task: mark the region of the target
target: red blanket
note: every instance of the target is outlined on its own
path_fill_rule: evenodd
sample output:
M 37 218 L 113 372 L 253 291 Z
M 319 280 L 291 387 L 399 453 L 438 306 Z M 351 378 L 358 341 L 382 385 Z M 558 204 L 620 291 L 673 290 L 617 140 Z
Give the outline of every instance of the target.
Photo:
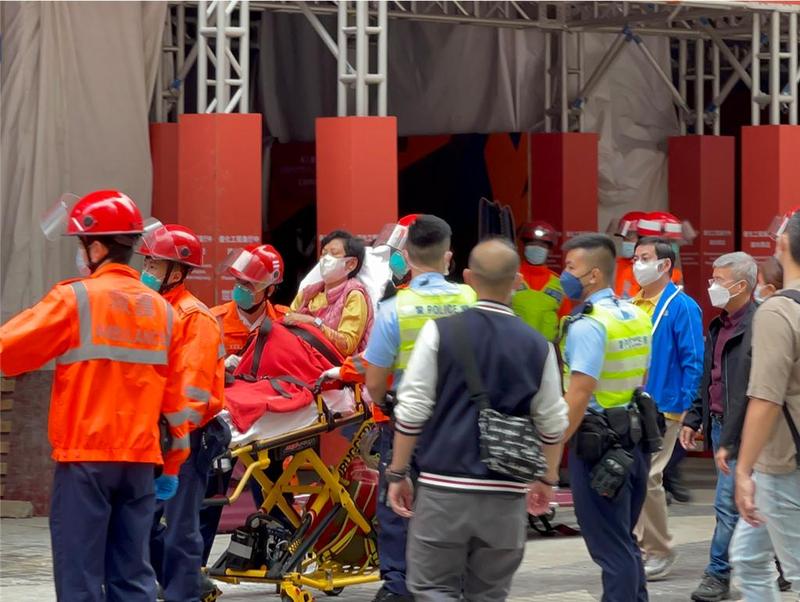
M 245 433 L 265 412 L 293 412 L 314 402 L 311 389 L 322 372 L 334 366 L 332 362 L 310 344 L 278 322 L 273 322 L 268 334 L 261 333 L 250 341 L 242 356 L 242 360 L 234 372 L 235 382 L 225 389 L 225 404 L 237 429 Z M 328 356 L 337 360 L 339 366 L 343 360 L 333 345 L 314 327 L 299 326 L 294 328 L 301 328 L 315 337 L 317 343 L 329 351 Z M 255 372 L 253 366 L 261 338 L 261 354 Z M 308 386 L 285 380 L 285 377 L 290 377 Z

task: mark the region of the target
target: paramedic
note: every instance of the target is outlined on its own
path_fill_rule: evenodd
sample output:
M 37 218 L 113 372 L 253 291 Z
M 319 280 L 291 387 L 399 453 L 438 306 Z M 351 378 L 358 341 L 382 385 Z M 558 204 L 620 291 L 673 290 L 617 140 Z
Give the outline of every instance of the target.
M 448 283 L 444 277 L 452 255 L 450 250 L 451 229 L 445 221 L 433 215 L 420 215 L 409 228 L 404 256 L 413 275 L 408 288 L 398 290 L 395 297 L 385 300 L 380 304 L 374 328 L 364 358 L 367 362 L 366 383 L 371 397 L 379 406 L 386 396 L 388 377 L 393 374 L 396 387 L 422 327 L 428 320 L 460 312 L 477 300 L 470 286 Z M 394 513 L 382 497 L 377 506 L 378 530 L 378 546 L 381 575 L 385 583 L 376 596 L 375 601 L 413 600 L 405 584 L 407 520 Z M 381 423 L 379 443 L 381 459 L 381 492 L 387 491 L 384 472 L 389 463 L 394 433 L 391 423 Z
M 187 410 L 177 369 L 181 351 L 173 334 L 175 315 L 168 302 L 140 282 L 137 272 L 128 266 L 144 225 L 136 203 L 119 191 L 105 190 L 84 195 L 69 211 L 63 205 L 63 220 L 55 219 L 43 227 L 48 236 L 65 227 L 65 235 L 78 237 L 78 268 L 83 277 L 58 283 L 38 304 L 16 316 L 0 328 L 2 374 L 12 376 L 40 368 L 49 361 L 56 360 L 49 419 L 49 436 L 56 464 L 50 514 L 50 524 L 56 597 L 64 602 L 152 602 L 156 596 L 156 579 L 148 560 L 147 545 L 156 499 L 169 499 L 178 487 L 178 469 L 189 454 L 188 422 L 182 419 Z M 162 458 L 158 425 L 161 413 L 171 422 L 172 446 Z M 154 482 L 154 465 L 163 464 L 163 474 Z
M 230 431 L 215 418 L 222 408 L 224 381 L 224 350 L 218 323 L 207 307 L 186 289 L 185 280 L 192 270 L 203 266 L 203 250 L 200 240 L 191 230 L 179 225 L 167 225 L 145 236 L 138 252 L 146 257 L 140 279 L 145 285 L 161 294 L 173 307 L 176 319 L 175 332 L 180 344 L 178 371 L 181 375 L 183 392 L 188 401 L 188 406 L 178 421 L 188 420 L 191 427 L 189 459 L 181 466 L 177 493 L 172 499 L 157 505 L 150 542 L 150 559 L 163 593 L 163 599 L 169 602 L 195 602 L 200 600 L 200 584 L 199 575 L 202 564 L 203 541 L 200 531 L 199 517 L 213 458 L 222 453 L 229 443 Z
M 224 266 L 225 273 L 235 278 L 235 284 L 231 293 L 232 301 L 211 308 L 211 312 L 221 324 L 226 357 L 241 355 L 250 336 L 257 331 L 264 318 L 276 320 L 279 316 L 270 299 L 278 285 L 283 281 L 284 263 L 282 257 L 272 245 L 260 245 L 234 251 Z M 235 367 L 236 361 L 228 359 L 227 363 L 228 367 Z
M 558 275 L 547 267 L 548 256 L 557 241 L 558 235 L 552 226 L 543 221 L 521 225 L 518 234 L 523 246 L 523 261 L 520 268 L 522 279 L 519 288 L 512 297 L 512 309 L 526 323 L 540 333 L 549 341 L 554 341 L 558 333 L 559 320 L 569 313 L 569 302 L 561 287 Z

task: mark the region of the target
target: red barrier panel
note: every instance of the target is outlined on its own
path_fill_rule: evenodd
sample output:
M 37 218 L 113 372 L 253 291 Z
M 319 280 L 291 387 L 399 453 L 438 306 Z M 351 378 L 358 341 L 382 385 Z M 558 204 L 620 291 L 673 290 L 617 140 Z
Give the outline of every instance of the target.
M 596 232 L 598 228 L 598 135 L 593 133 L 544 133 L 531 135 L 531 215 L 533 220 L 544 220 L 550 223 L 561 235 L 558 247 L 549 257 L 547 265 L 560 272 L 562 260 L 560 246 L 568 239 L 583 232 Z
M 205 251 L 203 268 L 194 270 L 189 278 L 189 288 L 208 305 L 215 305 L 229 300 L 233 282 L 231 278 L 218 276 L 215 269 L 226 257 L 230 249 L 261 242 L 262 170 L 262 131 L 260 114 L 183 114 L 179 120 L 178 183 L 178 222 L 191 228 L 201 237 Z
M 398 192 L 397 131 L 396 117 L 336 117 L 316 119 L 317 215 L 317 233 L 322 235 L 336 229 L 345 229 L 357 235 L 369 236 L 376 235 L 384 224 L 396 221 Z
M 774 251 L 774 246 L 766 231 L 774 217 L 782 214 L 800 204 L 800 126 L 781 125 L 743 126 L 742 131 L 742 250 L 756 257 L 770 256 Z
M 735 165 L 735 138 L 727 136 L 696 136 L 669 137 L 669 210 L 681 219 L 690 221 L 698 235 L 692 244 L 680 247 L 681 264 L 686 292 L 701 304 L 706 325 L 717 312 L 710 304 L 707 293 L 707 280 L 711 277 L 713 263 L 719 256 L 735 249 L 734 235 L 735 215 L 734 205 Z

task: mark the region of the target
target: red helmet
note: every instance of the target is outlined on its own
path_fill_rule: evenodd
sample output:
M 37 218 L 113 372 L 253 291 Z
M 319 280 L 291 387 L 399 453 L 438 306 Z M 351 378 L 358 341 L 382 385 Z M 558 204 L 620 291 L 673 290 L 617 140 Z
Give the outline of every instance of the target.
M 142 255 L 160 259 L 172 261 L 192 267 L 199 268 L 203 266 L 203 249 L 200 240 L 192 230 L 180 225 L 171 224 L 163 226 L 155 231 L 147 233 L 143 238 L 142 244 L 137 253 Z
M 771 237 L 776 240 L 784 233 L 791 217 L 800 210 L 800 204 L 798 206 L 782 215 L 777 216 L 773 219 L 768 231 L 770 236 Z
M 636 229 L 637 234 L 641 237 L 663 236 L 663 225 L 664 221 L 660 212 L 653 212 L 651 213 L 646 213 L 638 219 Z
M 684 231 L 683 224 L 680 219 L 673 214 L 666 212 L 651 212 L 646 219 L 660 222 L 661 226 L 661 233 L 665 238 L 679 240 L 684 240 Z
M 644 218 L 647 214 L 640 211 L 634 211 L 624 214 L 620 219 L 614 219 L 608 224 L 607 233 L 616 236 L 626 237 L 628 234 L 637 233 L 638 223 L 640 219 Z
M 100 190 L 88 194 L 78 200 L 70 211 L 67 222 L 65 235 L 70 236 L 93 235 L 138 235 L 143 233 L 144 229 L 143 220 L 140 212 L 134 201 L 122 192 L 114 190 Z
M 536 241 L 546 243 L 553 246 L 557 243 L 558 238 L 558 234 L 551 224 L 543 221 L 536 221 L 529 223 L 525 223 L 519 227 L 517 234 L 523 243 Z
M 259 245 L 249 250 L 245 249 L 240 249 L 232 251 L 225 262 L 221 267 L 223 272 L 227 272 L 236 278 L 263 287 L 279 284 L 283 280 L 284 272 L 284 261 L 276 249 L 270 245 Z
M 393 249 L 400 250 L 404 249 L 407 239 L 409 227 L 416 221 L 420 214 L 409 214 L 399 219 L 395 225 L 391 223 L 384 225 L 380 232 L 373 243 L 373 247 L 378 247 L 384 245 L 391 247 Z

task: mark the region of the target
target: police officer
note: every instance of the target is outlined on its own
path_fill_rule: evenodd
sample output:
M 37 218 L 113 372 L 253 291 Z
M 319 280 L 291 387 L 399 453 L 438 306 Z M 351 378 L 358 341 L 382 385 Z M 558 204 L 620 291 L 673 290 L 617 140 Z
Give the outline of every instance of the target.
M 167 225 L 145 236 L 139 253 L 146 257 L 141 279 L 145 285 L 162 294 L 175 310 L 176 317 L 175 330 L 181 346 L 179 356 L 183 391 L 189 401 L 189 405 L 180 420 L 187 419 L 193 429 L 190 436 L 191 455 L 179 471 L 180 482 L 175 497 L 157 506 L 150 543 L 151 561 L 161 588 L 160 598 L 169 602 L 197 602 L 200 598 L 200 571 L 202 564 L 203 542 L 200 531 L 199 517 L 213 458 L 225 450 L 230 440 L 230 430 L 214 417 L 222 410 L 224 382 L 224 352 L 219 325 L 206 306 L 186 289 L 185 280 L 192 270 L 203 266 L 203 250 L 200 240 L 190 229 L 179 225 Z
M 588 438 L 582 438 L 591 422 L 601 421 L 603 437 L 612 437 L 606 424 L 613 409 L 627 407 L 633 399 L 635 390 L 643 384 L 649 359 L 651 324 L 647 314 L 628 302 L 616 299 L 610 287 L 614 277 L 615 247 L 611 238 L 601 234 L 586 234 L 573 238 L 563 246 L 566 256 L 561 282 L 565 292 L 571 299 L 583 303 L 565 322 L 566 332 L 561 344 L 565 367 L 565 398 L 569 406 L 570 423 L 566 437 L 577 434 L 570 443 L 569 468 L 576 515 L 590 555 L 602 570 L 603 600 L 609 602 L 647 601 L 648 597 L 640 550 L 632 533 L 646 496 L 649 461 L 639 446 L 623 441 L 621 449 L 602 449 L 590 461 Z M 627 476 L 618 483 L 614 495 L 598 487 L 593 468 L 604 466 L 606 452 L 614 452 L 618 464 L 629 463 Z
M 462 311 L 476 300 L 474 291 L 468 286 L 449 283 L 444 278 L 452 256 L 450 249 L 451 229 L 445 221 L 433 215 L 419 215 L 409 228 L 404 256 L 411 271 L 411 280 L 408 287 L 397 291 L 397 295 L 381 302 L 364 358 L 367 362 L 366 383 L 371 399 L 380 406 L 385 398 L 388 378 L 393 374 L 395 388 L 408 361 L 419 331 L 427 321 Z M 384 583 L 375 598 L 376 602 L 413 599 L 406 586 L 406 544 L 408 521 L 393 512 L 383 496 L 377 508 L 378 530 L 378 549 L 381 573 Z M 394 434 L 390 421 L 380 424 L 379 448 L 381 459 L 381 491 L 385 493 L 387 485 L 384 476 L 385 469 L 389 462 Z
M 546 263 L 550 252 L 557 242 L 558 234 L 549 223 L 538 221 L 520 226 L 518 234 L 522 244 L 522 261 L 520 271 L 523 281 L 519 290 L 515 291 L 512 300 L 512 309 L 525 322 L 540 333 L 549 341 L 554 341 L 558 333 L 559 320 L 569 313 L 569 302 L 562 289 L 558 275 L 547 267 Z
M 189 442 L 186 401 L 178 371 L 180 348 L 174 332 L 174 312 L 166 300 L 140 282 L 138 273 L 128 265 L 143 228 L 142 216 L 132 199 L 117 190 L 101 190 L 82 197 L 70 210 L 64 203 L 49 215 L 49 223 L 42 225 L 48 237 L 60 231 L 79 240 L 77 265 L 84 278 L 64 281 L 56 285 L 38 304 L 16 316 L 0 328 L 0 349 L 3 374 L 14 375 L 38 369 L 50 360 L 56 360 L 49 419 L 49 436 L 56 465 L 50 515 L 50 523 L 56 596 L 65 602 L 152 602 L 156 596 L 156 581 L 146 553 L 156 498 L 167 499 L 176 492 L 178 469 L 188 455 Z M 169 419 L 172 445 L 162 459 L 159 432 L 159 414 Z M 154 465 L 163 464 L 163 475 L 154 482 Z

